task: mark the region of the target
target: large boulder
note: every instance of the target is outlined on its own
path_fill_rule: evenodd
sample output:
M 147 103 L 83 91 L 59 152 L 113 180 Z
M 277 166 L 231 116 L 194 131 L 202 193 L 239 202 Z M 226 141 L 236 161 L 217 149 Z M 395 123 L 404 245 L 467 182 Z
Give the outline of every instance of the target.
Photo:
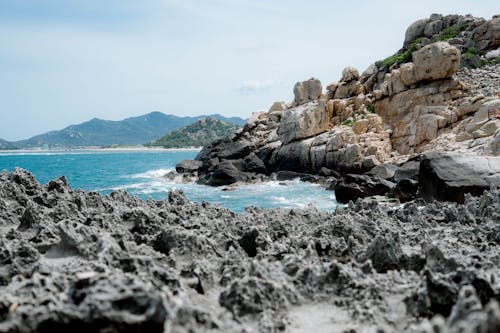
M 413 63 L 404 64 L 400 70 L 401 80 L 407 87 L 421 81 L 432 81 L 451 77 L 460 67 L 460 51 L 455 47 L 446 42 L 437 42 L 425 46 L 419 50 L 413 53 Z
M 322 86 L 320 80 L 315 78 L 311 78 L 305 81 L 297 82 L 294 87 L 294 105 L 300 105 L 320 98 L 322 94 Z
M 324 100 L 317 100 L 288 110 L 283 113 L 279 127 L 277 132 L 282 143 L 287 144 L 294 141 L 311 137 L 327 131 L 329 126 L 329 121 Z
M 395 184 L 386 180 L 376 177 L 372 177 L 365 175 L 348 174 L 337 182 L 335 188 L 335 192 L 336 200 L 341 203 L 346 203 L 351 200 L 354 201 L 358 198 L 363 198 L 378 195 L 383 195 L 395 187 Z
M 463 203 L 465 193 L 478 196 L 491 186 L 500 186 L 500 157 L 471 155 L 465 154 L 438 152 L 433 152 L 424 155 L 421 161 L 419 179 L 419 191 L 423 198 L 427 201 L 437 200 L 442 201 L 451 201 Z
M 405 33 L 405 38 L 404 45 L 408 44 L 413 41 L 417 38 L 424 35 L 424 32 L 428 22 L 431 20 L 427 19 L 421 19 L 411 24 L 407 29 Z
M 210 175 L 207 175 L 207 178 L 200 178 L 199 183 L 206 185 L 215 186 L 220 186 L 229 185 L 241 181 L 247 181 L 251 178 L 248 173 L 243 172 L 236 167 L 231 161 L 222 161 Z

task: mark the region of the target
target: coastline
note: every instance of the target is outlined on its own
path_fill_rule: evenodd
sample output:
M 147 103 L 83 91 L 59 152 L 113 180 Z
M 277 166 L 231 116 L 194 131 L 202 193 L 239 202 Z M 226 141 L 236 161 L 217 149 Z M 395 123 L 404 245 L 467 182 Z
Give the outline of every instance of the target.
M 83 148 L 51 149 L 46 150 L 40 149 L 29 149 L 7 150 L 0 150 L 0 155 L 5 154 L 13 154 L 17 153 L 22 154 L 27 154 L 34 153 L 32 154 L 43 153 L 64 153 L 87 152 L 163 152 L 190 151 L 199 151 L 203 148 L 201 147 L 171 148 L 151 147 L 147 147 L 119 147 L 113 148 L 87 147 Z

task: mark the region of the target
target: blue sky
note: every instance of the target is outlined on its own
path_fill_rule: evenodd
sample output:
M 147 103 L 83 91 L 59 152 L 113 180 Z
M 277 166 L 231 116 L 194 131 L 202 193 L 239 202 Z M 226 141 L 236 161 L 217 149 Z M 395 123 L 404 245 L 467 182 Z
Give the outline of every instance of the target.
M 154 111 L 180 115 L 219 113 L 229 116 L 249 117 L 252 112 L 268 108 L 276 100 L 291 101 L 293 84 L 315 75 L 325 84 L 338 80 L 342 69 L 347 66 L 356 66 L 361 72 L 371 63 L 390 55 L 401 47 L 406 27 L 414 21 L 434 13 L 467 13 L 488 18 L 500 12 L 500 3 L 496 1 L 427 0 L 413 1 L 370 1 L 221 0 L 0 0 L 0 139 L 17 140 L 95 118 L 117 120 Z

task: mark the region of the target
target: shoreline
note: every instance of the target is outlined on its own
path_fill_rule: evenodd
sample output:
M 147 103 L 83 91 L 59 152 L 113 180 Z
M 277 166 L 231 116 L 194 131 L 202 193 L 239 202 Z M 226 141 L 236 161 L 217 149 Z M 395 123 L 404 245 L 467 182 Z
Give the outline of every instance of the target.
M 72 148 L 50 149 L 46 150 L 40 149 L 29 149 L 7 150 L 0 150 L 0 155 L 5 154 L 13 154 L 20 153 L 18 154 L 55 153 L 59 153 L 90 152 L 166 152 L 189 151 L 200 151 L 202 147 L 173 148 L 150 147 L 124 147 L 110 148 L 89 147 L 85 148 Z

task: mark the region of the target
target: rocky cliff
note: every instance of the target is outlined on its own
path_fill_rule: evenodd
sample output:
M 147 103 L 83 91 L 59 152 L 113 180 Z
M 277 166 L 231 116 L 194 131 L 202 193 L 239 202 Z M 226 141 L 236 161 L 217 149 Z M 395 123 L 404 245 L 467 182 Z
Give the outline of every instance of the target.
M 196 158 L 203 163 L 199 171 L 201 183 L 216 185 L 259 178 L 258 174 L 269 174 L 284 170 L 315 174 L 322 173 L 333 174 L 364 173 L 383 163 L 399 164 L 423 153 L 434 151 L 449 151 L 483 155 L 500 155 L 500 19 L 498 15 L 489 20 L 467 16 L 450 15 L 444 16 L 434 14 L 429 18 L 415 22 L 407 29 L 403 48 L 391 57 L 375 63 L 362 73 L 352 67 L 345 68 L 339 81 L 326 85 L 325 92 L 320 81 L 314 78 L 295 84 L 293 103 L 275 102 L 267 112 L 254 113 L 243 129 L 229 139 L 215 142 L 205 148 Z

